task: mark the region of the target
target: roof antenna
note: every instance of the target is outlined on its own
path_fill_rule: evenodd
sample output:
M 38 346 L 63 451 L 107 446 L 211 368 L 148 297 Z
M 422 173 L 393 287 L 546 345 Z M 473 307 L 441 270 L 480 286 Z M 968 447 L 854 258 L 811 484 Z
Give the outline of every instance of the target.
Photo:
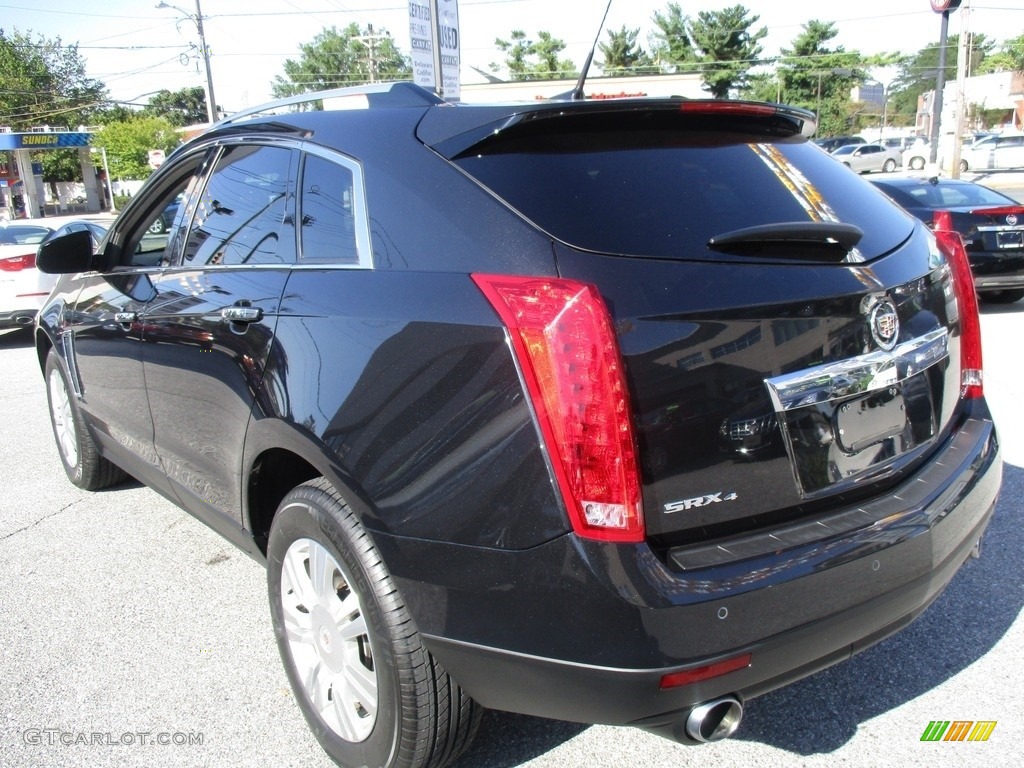
M 552 100 L 585 100 L 584 84 L 603 30 L 607 16 L 611 6 L 612 0 L 608 0 L 605 11 L 600 24 L 592 46 L 588 54 L 582 69 L 580 76 L 574 89 L 568 92 L 552 97 Z

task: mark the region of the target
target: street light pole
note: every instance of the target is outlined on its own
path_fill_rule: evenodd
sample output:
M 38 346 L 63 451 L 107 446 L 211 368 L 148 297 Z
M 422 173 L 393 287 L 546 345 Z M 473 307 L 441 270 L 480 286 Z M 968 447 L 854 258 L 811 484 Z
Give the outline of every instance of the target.
M 887 126 L 887 120 L 888 90 L 890 83 L 886 83 L 874 78 L 868 78 L 865 82 L 871 82 L 882 88 L 882 111 L 879 138 L 880 143 L 884 141 L 884 133 Z
M 208 98 L 207 105 L 208 119 L 211 124 L 217 122 L 217 110 L 210 63 L 209 49 L 206 43 L 203 25 L 203 18 L 200 6 L 200 0 L 196 0 L 196 15 L 195 19 L 204 61 L 207 83 Z
M 206 78 L 207 108 L 208 120 L 211 124 L 217 122 L 217 113 L 210 60 L 209 49 L 206 42 L 203 24 L 203 17 L 200 4 L 200 0 L 196 0 L 196 12 L 194 16 L 183 9 L 162 0 L 156 7 L 157 9 L 170 8 L 176 10 L 192 20 L 196 25 L 200 43 L 200 47 L 205 69 Z

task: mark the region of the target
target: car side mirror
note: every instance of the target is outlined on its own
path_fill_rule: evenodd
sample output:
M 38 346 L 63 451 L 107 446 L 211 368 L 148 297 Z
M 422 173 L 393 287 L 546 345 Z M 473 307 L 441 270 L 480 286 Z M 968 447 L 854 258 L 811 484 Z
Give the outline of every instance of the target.
M 36 258 L 36 266 L 42 272 L 52 274 L 72 274 L 94 270 L 96 261 L 93 251 L 94 247 L 92 234 L 88 231 L 75 231 L 42 243 L 39 247 Z

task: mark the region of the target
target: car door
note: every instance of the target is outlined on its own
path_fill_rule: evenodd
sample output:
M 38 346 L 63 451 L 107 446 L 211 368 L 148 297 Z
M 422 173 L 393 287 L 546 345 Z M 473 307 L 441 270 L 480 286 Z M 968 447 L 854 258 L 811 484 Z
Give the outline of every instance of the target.
M 862 172 L 868 169 L 870 162 L 869 151 L 867 146 L 860 146 L 850 155 L 850 164 L 852 169 L 857 172 Z
M 202 192 L 188 203 L 172 265 L 153 280 L 154 299 L 144 308 L 145 370 L 154 427 L 154 443 L 170 482 L 182 506 L 229 537 L 238 532 L 241 521 L 240 480 L 242 448 L 249 417 L 270 353 L 281 296 L 296 255 L 293 182 L 296 149 L 247 142 L 222 145 Z
M 999 169 L 1024 168 L 1024 136 L 1004 136 L 999 139 L 995 150 L 993 167 Z
M 979 170 L 984 169 L 994 168 L 996 160 L 996 151 L 998 140 L 996 137 L 989 137 L 973 145 L 969 151 L 969 158 L 968 163 L 970 168 Z
M 866 145 L 861 150 L 861 155 L 862 163 L 859 170 L 866 171 L 876 171 L 881 169 L 882 164 L 884 157 L 884 151 L 882 147 L 877 145 Z
M 80 396 L 81 407 L 86 411 L 102 451 L 136 478 L 167 495 L 171 494 L 153 443 L 153 428 L 143 368 L 144 331 L 141 317 L 145 306 L 156 297 L 154 286 L 166 260 L 169 233 L 155 235 L 148 233 L 154 219 L 159 218 L 164 202 L 194 187 L 205 158 L 201 153 L 163 173 L 110 230 L 101 247 L 99 269 L 75 277 L 78 288 L 66 305 L 60 339 L 71 376 L 71 383 Z

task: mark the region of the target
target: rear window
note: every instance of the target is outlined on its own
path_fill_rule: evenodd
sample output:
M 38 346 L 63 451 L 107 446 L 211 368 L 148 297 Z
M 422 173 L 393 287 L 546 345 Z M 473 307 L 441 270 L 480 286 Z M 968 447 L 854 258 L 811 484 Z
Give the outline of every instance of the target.
M 892 185 L 881 182 L 876 184 L 900 204 L 909 207 L 941 208 L 980 205 L 1004 205 L 1014 203 L 1011 199 L 982 185 L 942 182 L 935 184 L 924 182 L 918 185 Z
M 854 224 L 865 232 L 858 249 L 866 260 L 883 255 L 900 245 L 909 235 L 913 225 L 888 199 L 837 161 L 803 138 L 776 138 L 767 131 L 738 133 L 694 127 L 692 116 L 638 112 L 622 114 L 589 114 L 546 120 L 523 129 L 497 133 L 454 159 L 456 164 L 553 237 L 579 248 L 605 253 L 675 259 L 723 259 L 706 245 L 712 237 L 742 228 L 783 222 L 832 221 Z

